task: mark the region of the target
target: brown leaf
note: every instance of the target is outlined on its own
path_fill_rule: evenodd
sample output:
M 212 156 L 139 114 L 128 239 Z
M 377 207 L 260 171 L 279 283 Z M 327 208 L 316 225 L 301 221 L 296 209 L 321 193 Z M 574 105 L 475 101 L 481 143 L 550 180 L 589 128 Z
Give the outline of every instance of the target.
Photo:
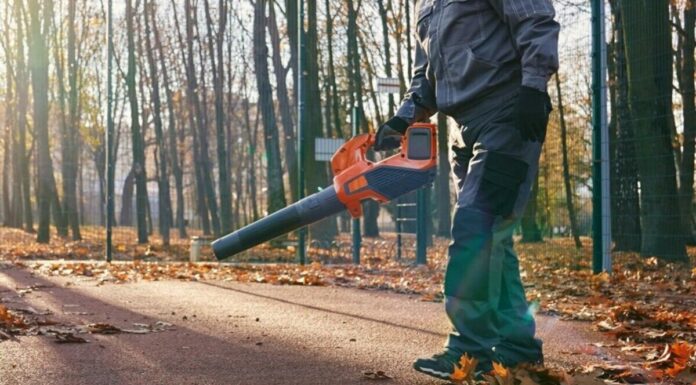
M 386 372 L 380 371 L 365 371 L 367 372 L 363 372 L 363 378 L 367 380 L 371 380 L 386 381 L 394 379 L 385 373 Z
M 666 369 L 665 372 L 666 375 L 673 378 L 677 376 L 687 368 L 692 355 L 696 350 L 693 346 L 685 342 L 679 342 L 671 345 L 669 349 L 670 351 L 672 362 L 672 366 Z
M 10 312 L 8 308 L 0 304 L 0 327 L 26 329 L 27 325 L 22 318 L 17 316 Z
M 95 334 L 117 334 L 121 332 L 121 329 L 109 324 L 103 323 L 94 323 L 87 325 L 87 329 L 90 333 Z
M 73 335 L 75 334 L 69 333 L 55 333 L 56 343 L 87 343 L 88 341 L 81 337 Z

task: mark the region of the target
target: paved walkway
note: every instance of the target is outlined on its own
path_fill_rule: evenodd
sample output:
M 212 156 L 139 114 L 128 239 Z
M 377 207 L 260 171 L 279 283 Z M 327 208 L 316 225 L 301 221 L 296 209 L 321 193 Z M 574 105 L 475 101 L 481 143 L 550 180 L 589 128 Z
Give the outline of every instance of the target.
M 133 323 L 152 323 L 163 321 L 174 324 L 175 330 L 148 334 L 82 335 L 91 342 L 84 344 L 56 344 L 49 336 L 20 337 L 18 342 L 0 342 L 0 385 L 161 384 L 363 384 L 372 382 L 363 378 L 363 372 L 381 370 L 394 378 L 389 384 L 444 384 L 414 372 L 410 367 L 412 360 L 418 356 L 438 352 L 449 327 L 441 304 L 420 302 L 418 298 L 390 293 L 326 287 L 280 286 L 226 282 L 192 282 L 170 281 L 96 285 L 96 281 L 74 278 L 47 278 L 16 267 L 0 270 L 0 296 L 9 307 L 30 306 L 40 311 L 49 309 L 53 320 L 77 324 L 103 322 L 124 328 L 132 327 Z M 539 316 L 539 334 L 544 339 L 548 364 L 566 367 L 609 359 L 610 352 L 590 345 L 601 340 L 601 335 L 590 331 L 588 323 L 563 322 L 551 317 Z M 44 286 L 20 298 L 17 294 L 17 287 Z

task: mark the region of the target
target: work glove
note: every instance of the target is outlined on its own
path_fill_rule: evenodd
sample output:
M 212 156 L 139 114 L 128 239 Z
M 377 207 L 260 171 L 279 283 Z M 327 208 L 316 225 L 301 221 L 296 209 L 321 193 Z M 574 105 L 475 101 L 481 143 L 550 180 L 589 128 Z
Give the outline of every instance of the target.
M 530 87 L 522 86 L 519 93 L 519 98 L 517 104 L 517 126 L 520 131 L 523 140 L 543 143 L 545 139 L 550 112 L 552 108 L 550 99 L 547 93 Z
M 373 147 L 374 151 L 385 151 L 397 149 L 401 146 L 401 141 L 409 126 L 408 122 L 398 117 L 393 117 L 382 125 L 378 130 L 376 134 L 375 143 Z

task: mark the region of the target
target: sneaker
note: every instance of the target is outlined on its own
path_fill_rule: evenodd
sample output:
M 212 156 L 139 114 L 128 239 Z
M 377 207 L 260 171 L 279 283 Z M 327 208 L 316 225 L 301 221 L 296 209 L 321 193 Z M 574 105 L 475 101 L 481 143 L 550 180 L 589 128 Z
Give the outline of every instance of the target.
M 413 368 L 417 371 L 442 380 L 451 380 L 451 377 L 454 372 L 455 367 L 459 362 L 461 355 L 446 350 L 445 352 L 439 353 L 431 357 L 417 359 L 413 364 Z M 474 377 L 478 377 L 483 373 L 477 370 Z

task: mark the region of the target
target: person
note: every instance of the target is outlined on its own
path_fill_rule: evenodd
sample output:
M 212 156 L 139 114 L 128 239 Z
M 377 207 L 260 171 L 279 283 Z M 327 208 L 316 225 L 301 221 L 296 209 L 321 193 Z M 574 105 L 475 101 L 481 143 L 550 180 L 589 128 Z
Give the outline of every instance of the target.
M 513 247 L 512 233 L 530 196 L 532 183 L 536 178 L 540 153 L 545 137 L 551 105 L 546 84 L 558 68 L 558 36 L 560 28 L 551 0 L 419 0 L 417 6 L 417 41 L 413 73 L 409 90 L 395 116 L 380 127 L 376 135 L 375 149 L 379 151 L 399 148 L 402 135 L 411 123 L 428 120 L 436 112 L 444 113 L 457 121 L 458 129 L 449 133 L 450 159 L 457 192 L 444 286 L 445 309 L 453 327 L 442 353 L 415 361 L 414 368 L 422 373 L 449 380 L 455 364 L 465 354 L 478 360 L 477 372 L 489 372 L 494 361 L 509 367 L 524 363 L 543 363 L 542 342 L 535 337 L 535 321 L 527 303 L 520 277 L 518 258 Z

